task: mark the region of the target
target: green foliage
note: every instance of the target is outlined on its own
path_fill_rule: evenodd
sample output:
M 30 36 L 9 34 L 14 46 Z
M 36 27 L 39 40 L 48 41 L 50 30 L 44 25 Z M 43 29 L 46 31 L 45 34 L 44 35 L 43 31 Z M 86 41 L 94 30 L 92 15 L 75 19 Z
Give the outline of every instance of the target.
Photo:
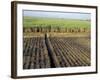
M 90 21 L 86 20 L 82 20 L 68 19 L 63 19 L 53 18 L 55 19 L 51 18 L 40 18 L 32 17 L 24 16 L 23 20 L 24 26 L 25 27 L 49 27 L 47 26 L 55 28 L 54 27 L 68 28 L 90 28 L 91 24 L 90 26 Z

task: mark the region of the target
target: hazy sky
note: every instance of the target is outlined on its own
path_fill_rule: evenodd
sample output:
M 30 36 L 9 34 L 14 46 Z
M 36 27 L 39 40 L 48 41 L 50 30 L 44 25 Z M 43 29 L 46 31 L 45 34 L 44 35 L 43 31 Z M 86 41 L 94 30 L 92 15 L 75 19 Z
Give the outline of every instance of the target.
M 30 16 L 37 17 L 50 18 L 58 18 L 71 19 L 77 19 L 86 20 L 90 20 L 91 18 L 91 14 L 87 13 L 82 13 L 68 12 L 57 12 L 43 11 L 34 11 L 28 10 L 24 10 L 23 13 L 24 16 Z

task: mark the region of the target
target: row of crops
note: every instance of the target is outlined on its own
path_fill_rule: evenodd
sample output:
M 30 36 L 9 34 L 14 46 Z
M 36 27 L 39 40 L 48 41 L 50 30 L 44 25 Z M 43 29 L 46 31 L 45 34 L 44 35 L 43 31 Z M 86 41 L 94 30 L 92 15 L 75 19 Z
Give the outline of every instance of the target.
M 24 64 L 23 68 L 26 69 L 31 69 L 35 68 L 33 69 L 38 68 L 49 68 L 50 66 L 50 60 L 48 52 L 46 47 L 45 40 L 43 37 L 37 37 L 33 38 L 28 38 L 24 39 L 24 43 L 23 48 L 24 46 L 23 53 L 24 53 L 23 56 L 23 66 Z
M 45 26 L 47 27 L 29 27 L 25 28 L 27 27 L 23 28 L 23 32 L 89 32 L 90 30 L 90 28 L 77 28 L 79 27 L 71 28 L 65 28 L 61 27 L 63 28 L 59 27 L 55 27 L 47 26 L 49 27 Z
M 91 63 L 89 62 L 91 61 L 90 54 L 90 39 L 86 37 L 65 37 L 67 38 L 63 37 L 47 37 L 46 33 L 44 37 L 36 37 L 28 38 L 24 38 L 23 47 L 24 48 L 23 51 L 23 69 L 30 69 L 47 68 L 63 67 L 67 67 L 82 66 L 90 66 Z M 83 38 L 82 44 L 80 40 L 82 39 Z
M 70 67 L 75 66 L 89 66 L 90 64 L 90 49 L 88 49 L 85 47 L 77 43 L 76 43 L 74 38 L 50 38 L 50 41 L 53 47 L 54 53 L 55 53 L 59 63 L 60 68 L 61 67 L 63 67 L 72 66 Z

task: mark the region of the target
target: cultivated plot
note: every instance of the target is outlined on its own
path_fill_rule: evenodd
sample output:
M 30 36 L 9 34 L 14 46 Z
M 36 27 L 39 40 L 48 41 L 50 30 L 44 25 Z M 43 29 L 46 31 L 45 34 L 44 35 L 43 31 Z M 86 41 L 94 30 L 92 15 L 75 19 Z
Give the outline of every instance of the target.
M 90 16 L 91 18 L 91 14 L 87 13 L 83 13 L 67 12 L 62 12 L 44 11 L 34 11 L 24 10 L 23 13 L 23 69 L 39 69 L 46 68 L 71 67 L 78 67 L 87 66 L 91 66 L 91 24 L 90 26 L 91 21 Z

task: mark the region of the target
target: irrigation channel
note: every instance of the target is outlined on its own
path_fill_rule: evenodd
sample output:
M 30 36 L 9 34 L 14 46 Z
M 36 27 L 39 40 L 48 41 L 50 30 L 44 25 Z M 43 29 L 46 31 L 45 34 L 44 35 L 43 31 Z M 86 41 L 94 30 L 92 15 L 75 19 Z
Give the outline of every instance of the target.
M 23 47 L 24 48 L 23 51 L 23 69 L 32 69 L 49 68 L 66 67 L 72 67 L 85 66 L 89 66 L 91 65 L 90 61 L 91 63 L 90 50 L 91 52 L 90 47 L 90 39 L 87 37 L 51 37 L 47 35 L 49 34 L 44 34 L 44 37 L 36 37 L 24 38 Z

